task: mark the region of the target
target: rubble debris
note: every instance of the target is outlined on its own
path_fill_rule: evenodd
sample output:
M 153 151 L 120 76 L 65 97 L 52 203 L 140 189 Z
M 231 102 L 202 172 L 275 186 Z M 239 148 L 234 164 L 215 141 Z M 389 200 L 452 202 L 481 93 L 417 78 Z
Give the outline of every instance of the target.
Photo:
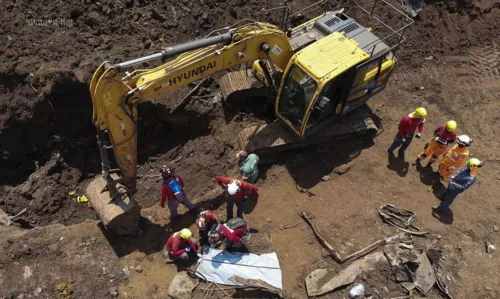
M 0 224 L 2 224 L 6 226 L 9 226 L 15 221 L 22 215 L 27 211 L 27 208 L 22 209 L 20 212 L 13 216 L 10 216 L 1 209 L 0 210 Z
M 323 182 L 328 182 L 330 180 L 330 176 L 328 175 L 323 176 L 321 179 Z
M 331 257 L 340 264 L 355 260 L 373 251 L 382 245 L 394 242 L 396 240 L 403 238 L 405 234 L 400 234 L 387 238 L 381 239 L 365 247 L 358 251 L 347 256 L 343 258 L 340 255 L 326 240 L 319 232 L 312 221 L 310 216 L 305 212 L 301 212 L 300 214 L 303 219 L 308 223 L 319 242 L 329 252 Z
M 355 298 L 359 297 L 364 296 L 365 292 L 365 289 L 363 285 L 361 284 L 356 284 L 349 292 L 349 297 L 351 298 Z
M 419 266 L 415 272 L 416 279 L 414 282 L 424 294 L 427 294 L 434 285 L 436 281 L 434 270 L 429 260 L 425 251 L 422 252 L 418 257 L 417 262 Z
M 351 169 L 352 165 L 353 164 L 345 164 L 338 166 L 334 168 L 333 172 L 337 174 L 341 175 L 347 172 Z
M 359 275 L 364 271 L 368 271 L 376 268 L 377 265 L 386 261 L 384 254 L 381 252 L 375 252 L 355 261 L 347 267 L 339 272 L 334 277 L 320 287 L 319 282 L 328 275 L 328 271 L 325 269 L 317 269 L 310 273 L 306 278 L 306 288 L 308 296 L 319 296 L 333 291 L 338 288 L 352 283 L 356 278 Z
M 496 246 L 492 244 L 487 241 L 485 241 L 486 252 L 488 253 L 492 253 L 496 250 Z
M 500 229 L 497 225 L 493 225 L 493 230 L 496 232 L 498 232 Z
M 416 214 L 412 211 L 400 208 L 394 205 L 390 204 L 383 204 L 379 209 L 379 214 L 386 223 L 399 229 L 410 234 L 417 235 L 424 235 L 429 233 L 427 232 L 421 232 L 419 227 L 418 227 L 413 224 L 415 220 Z
M 198 285 L 199 281 L 192 278 L 188 275 L 188 272 L 179 272 L 173 279 L 168 288 L 167 294 L 173 298 L 184 299 L 191 299 L 193 289 Z

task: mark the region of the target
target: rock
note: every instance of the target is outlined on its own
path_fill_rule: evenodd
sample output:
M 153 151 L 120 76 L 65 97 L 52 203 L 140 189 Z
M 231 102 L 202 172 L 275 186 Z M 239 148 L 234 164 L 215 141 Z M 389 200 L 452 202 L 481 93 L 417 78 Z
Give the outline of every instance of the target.
M 153 18 L 154 19 L 162 22 L 166 20 L 167 19 L 164 15 L 160 14 L 157 10 L 153 8 L 152 10 L 151 8 L 151 18 Z
M 203 13 L 201 18 L 204 20 L 207 20 L 208 18 L 208 14 L 209 13 L 205 12 Z
M 84 23 L 89 26 L 91 27 L 98 26 L 100 22 L 100 16 L 97 12 L 93 11 L 89 13 L 85 19 Z
M 168 288 L 167 294 L 172 297 L 179 298 L 177 299 L 191 298 L 193 289 L 198 285 L 199 281 L 193 279 L 185 272 L 179 272 L 173 279 L 169 285 Z
M 434 57 L 432 56 L 433 55 L 429 56 L 425 58 L 423 59 L 427 61 L 433 60 Z
M 330 180 L 330 176 L 328 175 L 324 175 L 326 176 L 323 176 L 321 180 L 324 182 L 326 182 Z
M 125 0 L 124 3 L 127 8 L 129 8 L 133 7 L 134 3 L 134 0 Z
M 398 199 L 398 196 L 393 196 L 393 199 Z
M 423 86 L 418 89 L 423 90 L 425 89 L 425 88 Z
M 493 225 L 493 230 L 496 232 L 498 232 L 500 229 L 497 225 Z
M 88 40 L 88 42 L 89 44 L 94 47 L 98 47 L 101 43 L 101 41 L 100 37 L 93 37 Z
M 271 218 L 266 218 L 265 220 L 267 223 L 271 223 L 272 221 L 272 219 Z
M 345 173 L 349 171 L 351 169 L 352 165 L 350 164 L 343 164 L 345 165 L 341 165 L 334 168 L 333 172 L 340 175 Z
M 229 12 L 232 18 L 233 17 L 235 19 L 237 19 L 237 13 L 236 11 L 232 6 L 229 11 Z
M 141 265 L 139 265 L 135 267 L 135 271 L 138 273 L 142 273 L 143 271 L 143 269 Z
M 72 19 L 75 19 L 82 15 L 83 13 L 82 9 L 77 7 L 78 8 L 74 8 L 70 11 L 70 15 Z
M 144 49 L 150 49 L 153 43 L 153 42 L 149 39 L 145 41 L 143 45 Z
M 154 284 L 150 286 L 148 290 L 146 295 L 149 297 L 153 294 L 157 292 L 159 290 L 159 286 L 155 284 Z
M 118 288 L 116 287 L 111 287 L 109 290 L 109 294 L 114 297 L 117 297 L 119 293 L 118 292 Z
M 111 273 L 112 274 L 110 274 L 107 276 L 111 279 L 114 279 L 115 277 L 115 275 Z

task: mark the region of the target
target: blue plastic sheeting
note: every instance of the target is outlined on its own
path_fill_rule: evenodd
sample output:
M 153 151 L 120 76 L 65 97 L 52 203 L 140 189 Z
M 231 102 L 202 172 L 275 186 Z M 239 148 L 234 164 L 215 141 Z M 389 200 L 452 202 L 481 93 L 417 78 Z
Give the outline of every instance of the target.
M 245 286 L 230 280 L 231 276 L 238 276 L 245 279 L 260 280 L 280 290 L 282 289 L 282 275 L 278 259 L 276 253 L 271 253 L 259 255 L 248 253 L 231 252 L 215 249 L 211 249 L 202 256 L 197 271 L 208 281 L 226 285 L 237 286 Z

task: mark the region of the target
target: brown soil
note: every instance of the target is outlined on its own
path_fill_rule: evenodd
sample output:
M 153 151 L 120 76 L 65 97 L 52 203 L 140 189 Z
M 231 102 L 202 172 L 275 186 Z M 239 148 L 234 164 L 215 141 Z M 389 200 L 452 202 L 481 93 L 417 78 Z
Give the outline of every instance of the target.
M 139 159 L 139 190 L 135 197 L 145 208 L 141 222 L 146 234 L 138 239 L 113 237 L 100 228 L 93 213 L 83 204 L 76 203 L 69 192 L 81 194 L 100 166 L 91 117 L 92 109 L 87 84 L 101 60 L 121 61 L 145 55 L 166 46 L 203 36 L 214 29 L 229 25 L 242 18 L 258 18 L 261 7 L 276 7 L 278 3 L 256 0 L 251 1 L 229 0 L 224 1 L 190 0 L 159 3 L 145 0 L 105 1 L 84 0 L 52 4 L 44 2 L 8 1 L 0 9 L 0 19 L 7 20 L 0 29 L 2 41 L 0 74 L 0 208 L 12 215 L 28 207 L 28 212 L 12 227 L 0 229 L 0 298 L 23 298 L 37 296 L 41 298 L 111 298 L 117 287 L 120 298 L 165 298 L 168 284 L 178 269 L 163 262 L 159 251 L 171 232 L 193 224 L 193 215 L 185 214 L 177 223 L 168 223 L 166 210 L 158 207 L 159 189 L 158 164 L 170 162 L 185 180 L 188 194 L 199 206 L 217 210 L 218 215 L 224 216 L 224 201 L 213 179 L 217 175 L 236 174 L 233 140 L 239 130 L 251 123 L 267 121 L 258 103 L 234 101 L 225 106 L 209 106 L 195 100 L 173 114 L 169 112 L 186 93 L 187 88 L 161 99 L 140 106 Z M 276 164 L 262 169 L 259 198 L 247 207 L 247 220 L 255 231 L 252 241 L 257 252 L 277 251 L 283 271 L 284 297 L 305 298 L 304 277 L 318 267 L 341 269 L 331 259 L 325 258 L 313 235 L 297 214 L 303 210 L 312 213 L 319 228 L 344 255 L 395 232 L 379 219 L 376 210 L 381 204 L 390 202 L 417 212 L 420 226 L 442 236 L 439 242 L 443 256 L 439 265 L 455 298 L 499 298 L 498 259 L 484 250 L 484 240 L 500 246 L 500 234 L 492 229 L 498 222 L 498 137 L 500 85 L 500 3 L 491 0 L 428 2 L 415 23 L 407 32 L 407 41 L 397 53 L 400 63 L 387 90 L 369 102 L 373 110 L 381 119 L 385 130 L 376 139 L 376 144 L 336 149 L 332 152 L 314 148 L 285 154 Z M 407 154 L 409 160 L 418 154 L 433 128 L 452 117 L 459 123 L 460 131 L 471 135 L 474 141 L 471 151 L 486 162 L 480 173 L 479 182 L 452 205 L 453 212 L 437 220 L 430 214 L 430 207 L 438 202 L 431 187 L 435 177 L 429 169 L 418 170 L 401 161 L 388 164 L 385 150 L 391 141 L 399 118 L 421 104 L 428 108 L 429 116 L 422 140 L 415 140 Z M 403 293 L 389 278 L 391 273 L 381 268 L 359 280 L 372 292 L 376 288 L 384 295 L 396 296 Z M 343 175 L 332 174 L 333 168 L 349 162 L 351 169 Z M 198 92 L 206 96 L 217 89 L 214 79 Z M 280 13 L 265 13 L 263 20 L 280 23 Z M 294 10 L 310 5 L 311 1 L 297 0 L 290 4 Z M 297 227 L 281 230 L 279 225 L 301 223 Z M 347 296 L 345 289 L 324 298 Z M 337 7 L 352 8 L 350 2 L 342 1 Z M 330 182 L 321 182 L 322 176 L 330 174 Z M 293 19 L 296 25 L 311 16 Z M 433 290 L 430 298 L 440 298 Z M 134 270 L 140 264 L 142 271 Z

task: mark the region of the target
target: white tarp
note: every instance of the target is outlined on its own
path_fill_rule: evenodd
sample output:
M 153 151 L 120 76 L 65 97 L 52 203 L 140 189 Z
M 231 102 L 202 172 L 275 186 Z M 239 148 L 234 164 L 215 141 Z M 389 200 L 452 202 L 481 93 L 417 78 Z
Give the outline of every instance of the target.
M 282 289 L 282 275 L 278 259 L 276 253 L 271 253 L 259 255 L 248 253 L 230 252 L 223 250 L 211 249 L 203 255 L 197 270 L 203 277 L 209 281 L 220 284 L 238 286 L 242 286 L 241 284 L 234 282 L 229 279 L 233 276 L 238 276 L 245 279 L 260 280 L 280 290 Z

